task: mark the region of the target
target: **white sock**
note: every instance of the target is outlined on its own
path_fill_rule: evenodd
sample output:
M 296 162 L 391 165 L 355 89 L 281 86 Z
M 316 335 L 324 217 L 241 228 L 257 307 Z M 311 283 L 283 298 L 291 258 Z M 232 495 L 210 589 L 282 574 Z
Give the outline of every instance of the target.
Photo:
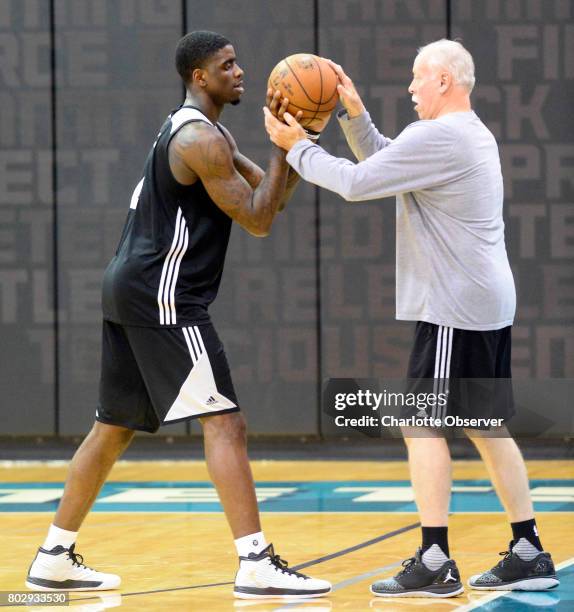
M 429 570 L 434 571 L 438 570 L 448 559 L 446 555 L 442 550 L 439 545 L 435 543 L 429 548 L 424 552 L 421 559 L 423 563 Z
M 521 559 L 525 561 L 531 561 L 542 552 L 528 540 L 525 538 L 520 538 L 514 545 L 512 548 L 512 552 L 514 552 Z
M 250 553 L 258 554 L 268 546 L 263 532 L 257 532 L 234 540 L 237 552 L 240 557 L 248 557 Z
M 42 547 L 46 550 L 50 550 L 59 545 L 67 549 L 75 543 L 78 532 L 69 531 L 59 528 L 52 524 L 49 529 L 46 539 Z

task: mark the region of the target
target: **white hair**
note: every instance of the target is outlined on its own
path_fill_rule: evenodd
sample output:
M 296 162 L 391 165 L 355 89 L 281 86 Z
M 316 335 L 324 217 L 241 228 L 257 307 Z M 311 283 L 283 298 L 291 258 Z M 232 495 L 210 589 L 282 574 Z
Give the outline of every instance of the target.
M 475 83 L 474 66 L 473 58 L 467 49 L 459 42 L 446 39 L 441 39 L 419 48 L 415 61 L 424 61 L 429 67 L 436 68 L 443 68 L 450 72 L 455 83 L 466 88 L 470 95 Z

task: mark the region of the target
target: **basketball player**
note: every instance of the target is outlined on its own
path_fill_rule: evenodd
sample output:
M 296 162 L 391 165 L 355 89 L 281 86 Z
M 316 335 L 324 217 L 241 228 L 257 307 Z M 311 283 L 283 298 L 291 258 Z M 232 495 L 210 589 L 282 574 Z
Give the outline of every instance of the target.
M 476 379 L 510 379 L 511 327 L 515 313 L 515 289 L 505 247 L 502 211 L 503 189 L 498 148 L 494 137 L 471 109 L 470 96 L 475 81 L 473 59 L 459 42 L 439 40 L 420 49 L 413 66 L 413 79 L 408 89 L 420 120 L 408 125 L 393 141 L 376 130 L 353 84 L 340 66 L 332 64 L 340 79 L 338 88 L 344 109 L 338 119 L 358 163 L 336 158 L 306 139 L 303 131 L 291 115 L 285 114 L 286 126 L 266 111 L 266 126 L 273 142 L 289 152 L 286 159 L 304 179 L 335 192 L 352 202 L 397 195 L 397 319 L 417 321 L 414 344 L 408 367 L 408 379 Z M 464 591 L 457 566 L 450 558 L 447 527 L 451 480 L 451 463 L 446 439 L 429 429 L 424 436 L 406 437 L 411 477 L 422 526 L 422 545 L 394 578 L 375 582 L 370 589 L 375 595 L 451 597 Z M 505 428 L 491 436 L 476 430 L 466 430 L 481 455 L 511 523 L 513 538 L 503 560 L 490 570 L 469 579 L 471 588 L 545 590 L 558 584 L 551 555 L 543 550 L 536 527 L 525 464 L 516 444 Z M 477 409 L 506 421 L 515 411 L 506 385 L 495 386 L 488 405 L 480 407 L 476 402 L 458 407 L 465 416 Z
M 198 418 L 203 428 L 206 461 L 235 540 L 239 561 L 233 594 L 240 598 L 281 597 L 318 597 L 330 592 L 331 584 L 291 570 L 267 542 L 261 530 L 255 492 L 246 450 L 245 424 L 233 386 L 224 349 L 210 320 L 208 307 L 217 295 L 233 220 L 254 236 L 267 236 L 275 216 L 295 184 L 297 176 L 289 171 L 284 152 L 273 144 L 266 173 L 239 152 L 231 134 L 218 122 L 225 104 L 237 105 L 243 93 L 243 71 L 237 63 L 234 48 L 226 38 L 213 32 L 199 31 L 185 35 L 176 46 L 176 67 L 186 86 L 185 103 L 166 119 L 147 158 L 144 173 L 131 198 L 130 209 L 117 251 L 105 273 L 103 285 L 103 353 L 99 405 L 94 426 L 73 457 L 62 499 L 46 539 L 30 567 L 26 585 L 35 590 L 110 590 L 119 587 L 121 577 L 87 568 L 75 550 L 77 533 L 115 461 L 130 444 L 135 430 L 155 432 L 161 425 Z M 287 102 L 267 93 L 271 111 L 281 118 Z

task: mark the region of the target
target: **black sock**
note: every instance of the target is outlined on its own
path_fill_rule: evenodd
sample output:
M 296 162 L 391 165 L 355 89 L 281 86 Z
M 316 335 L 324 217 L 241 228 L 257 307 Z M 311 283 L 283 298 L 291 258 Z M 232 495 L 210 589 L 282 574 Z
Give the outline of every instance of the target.
M 511 523 L 514 544 L 518 542 L 520 538 L 525 538 L 534 546 L 541 551 L 543 550 L 539 537 L 535 519 L 532 519 L 524 521 Z
M 430 548 L 433 544 L 437 544 L 439 546 L 446 556 L 450 558 L 448 542 L 448 527 L 426 527 L 422 526 L 422 533 L 423 538 L 422 547 L 422 551 L 423 553 Z

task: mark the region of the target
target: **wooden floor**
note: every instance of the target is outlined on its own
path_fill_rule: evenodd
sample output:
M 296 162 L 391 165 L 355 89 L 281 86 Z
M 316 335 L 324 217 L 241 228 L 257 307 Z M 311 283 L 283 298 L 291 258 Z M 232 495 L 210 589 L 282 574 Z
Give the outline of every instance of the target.
M 251 610 L 258 612 L 269 610 L 403 610 L 416 606 L 435 610 L 470 609 L 485 596 L 467 588 L 463 596 L 448 600 L 392 600 L 371 597 L 368 587 L 375 578 L 395 574 L 398 562 L 412 554 L 420 542 L 419 530 L 415 529 L 309 567 L 305 572 L 331 581 L 335 588 L 330 598 L 301 603 L 233 601 L 232 586 L 237 560 L 230 532 L 222 513 L 96 513 L 90 515 L 81 531 L 78 546 L 89 566 L 122 575 L 122 590 L 108 594 L 74 593 L 72 607 L 94 611 L 117 607 L 127 610 Z M 349 548 L 416 522 L 416 515 L 404 513 L 321 513 L 303 514 L 268 512 L 262 515 L 264 531 L 279 553 L 292 564 L 304 563 Z M 498 551 L 504 550 L 510 538 L 510 531 L 502 513 L 453 514 L 450 524 L 451 555 L 456 559 L 465 581 L 472 574 L 488 568 L 498 561 Z M 402 462 L 332 462 L 257 461 L 252 464 L 256 481 L 387 480 L 408 480 L 407 465 Z M 51 521 L 52 515 L 47 513 L 0 513 L 2 544 L 0 551 L 0 591 L 22 590 L 27 568 Z M 110 480 L 126 482 L 145 481 L 209 481 L 203 462 L 123 462 L 115 467 Z M 545 548 L 551 551 L 556 564 L 574 557 L 574 518 L 572 513 L 552 512 L 539 514 L 538 523 Z M 65 464 L 0 464 L 0 483 L 64 482 Z M 573 463 L 564 461 L 530 461 L 528 465 L 530 478 L 574 478 Z M 455 462 L 454 479 L 487 479 L 486 473 L 480 462 Z

